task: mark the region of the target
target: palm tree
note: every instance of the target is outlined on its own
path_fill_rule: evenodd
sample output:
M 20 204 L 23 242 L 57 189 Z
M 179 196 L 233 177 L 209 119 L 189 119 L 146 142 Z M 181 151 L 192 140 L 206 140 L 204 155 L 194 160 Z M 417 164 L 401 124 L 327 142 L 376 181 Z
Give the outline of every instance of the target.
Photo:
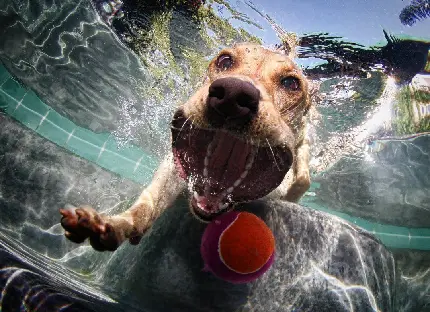
M 414 24 L 416 22 L 425 18 L 430 17 L 430 0 L 412 0 L 410 5 L 406 6 L 401 12 L 399 16 L 400 20 L 402 24 L 410 26 Z

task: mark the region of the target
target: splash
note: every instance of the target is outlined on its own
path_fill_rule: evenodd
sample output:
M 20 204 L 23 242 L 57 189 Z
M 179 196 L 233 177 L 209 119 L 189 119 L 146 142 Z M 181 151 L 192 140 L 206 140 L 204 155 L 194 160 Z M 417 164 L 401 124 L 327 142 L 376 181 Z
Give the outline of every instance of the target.
M 393 106 L 398 89 L 395 81 L 393 77 L 388 77 L 385 88 L 382 95 L 378 101 L 379 107 L 373 112 L 369 114 L 371 118 L 364 122 L 364 124 L 356 130 L 357 135 L 356 139 L 356 143 L 361 143 L 371 135 L 376 133 L 382 130 L 385 132 L 391 130 L 391 122 L 393 115 Z
M 354 155 L 358 156 L 357 153 L 363 151 L 363 147 L 373 138 L 371 137 L 383 133 L 389 133 L 391 130 L 391 123 L 393 116 L 393 107 L 398 89 L 399 88 L 394 78 L 389 77 L 386 82 L 385 88 L 381 96 L 377 101 L 378 104 L 376 108 L 368 113 L 369 118 L 360 125 L 354 128 L 349 132 L 334 136 L 321 146 L 317 152 L 310 162 L 311 166 L 315 172 L 320 172 L 326 170 L 333 164 L 337 162 L 342 156 L 349 155 Z M 369 159 L 369 156 L 363 155 Z
M 169 142 L 168 131 L 168 123 L 172 113 L 173 105 L 170 105 L 172 99 L 165 99 L 161 104 L 154 99 L 148 98 L 143 105 L 133 99 L 120 97 L 118 101 L 120 108 L 120 121 L 117 129 L 113 133 L 120 148 L 124 147 L 128 144 L 135 144 L 158 156 L 165 154 Z
M 405 25 L 411 26 L 416 23 L 416 22 L 424 19 L 430 17 L 430 1 L 428 0 L 412 0 L 410 5 L 406 6 L 401 12 L 399 16 L 400 21 Z

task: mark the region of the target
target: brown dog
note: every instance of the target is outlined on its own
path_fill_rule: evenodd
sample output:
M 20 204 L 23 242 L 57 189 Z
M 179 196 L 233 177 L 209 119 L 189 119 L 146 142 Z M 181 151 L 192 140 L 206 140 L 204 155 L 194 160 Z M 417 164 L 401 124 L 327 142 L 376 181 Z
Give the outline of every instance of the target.
M 268 195 L 290 201 L 297 201 L 309 187 L 309 147 L 306 138 L 306 114 L 310 107 L 307 81 L 297 66 L 286 55 L 254 45 L 243 44 L 222 51 L 209 65 L 208 76 L 203 85 L 190 99 L 177 110 L 172 121 L 172 152 L 161 164 L 149 186 L 144 190 L 135 204 L 122 214 L 111 216 L 100 215 L 91 207 L 83 207 L 73 210 L 60 210 L 62 217 L 61 223 L 66 231 L 65 236 L 78 244 L 89 238 L 92 246 L 98 250 L 115 250 L 124 240 L 129 239 L 132 244 L 138 243 L 142 235 L 187 186 L 191 194 L 190 207 L 194 215 L 205 222 L 213 217 L 233 208 L 235 203 L 249 201 Z

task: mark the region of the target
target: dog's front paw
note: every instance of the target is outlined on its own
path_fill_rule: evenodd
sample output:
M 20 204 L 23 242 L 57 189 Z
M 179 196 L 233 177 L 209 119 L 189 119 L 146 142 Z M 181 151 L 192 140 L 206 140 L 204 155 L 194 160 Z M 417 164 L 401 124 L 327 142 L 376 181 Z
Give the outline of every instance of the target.
M 115 251 L 126 238 L 123 230 L 112 222 L 108 217 L 100 215 L 96 210 L 88 206 L 69 209 L 59 209 L 62 216 L 61 224 L 65 230 L 65 236 L 70 240 L 76 243 L 83 243 L 88 237 L 92 247 L 99 251 Z

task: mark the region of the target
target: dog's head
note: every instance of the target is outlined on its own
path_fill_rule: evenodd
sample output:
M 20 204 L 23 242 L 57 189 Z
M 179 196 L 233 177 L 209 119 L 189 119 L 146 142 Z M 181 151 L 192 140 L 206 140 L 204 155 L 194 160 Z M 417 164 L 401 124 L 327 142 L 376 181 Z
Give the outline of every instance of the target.
M 308 84 L 305 78 L 298 67 L 286 55 L 265 49 L 259 46 L 242 44 L 222 51 L 209 65 L 207 78 L 202 87 L 183 105 L 177 110 L 172 121 L 173 153 L 177 168 L 181 176 L 188 181 L 192 193 L 191 206 L 193 213 L 201 219 L 208 220 L 232 207 L 233 203 L 249 201 L 260 198 L 268 194 L 280 184 L 293 163 L 296 147 L 301 139 L 304 122 L 304 116 L 309 108 Z

